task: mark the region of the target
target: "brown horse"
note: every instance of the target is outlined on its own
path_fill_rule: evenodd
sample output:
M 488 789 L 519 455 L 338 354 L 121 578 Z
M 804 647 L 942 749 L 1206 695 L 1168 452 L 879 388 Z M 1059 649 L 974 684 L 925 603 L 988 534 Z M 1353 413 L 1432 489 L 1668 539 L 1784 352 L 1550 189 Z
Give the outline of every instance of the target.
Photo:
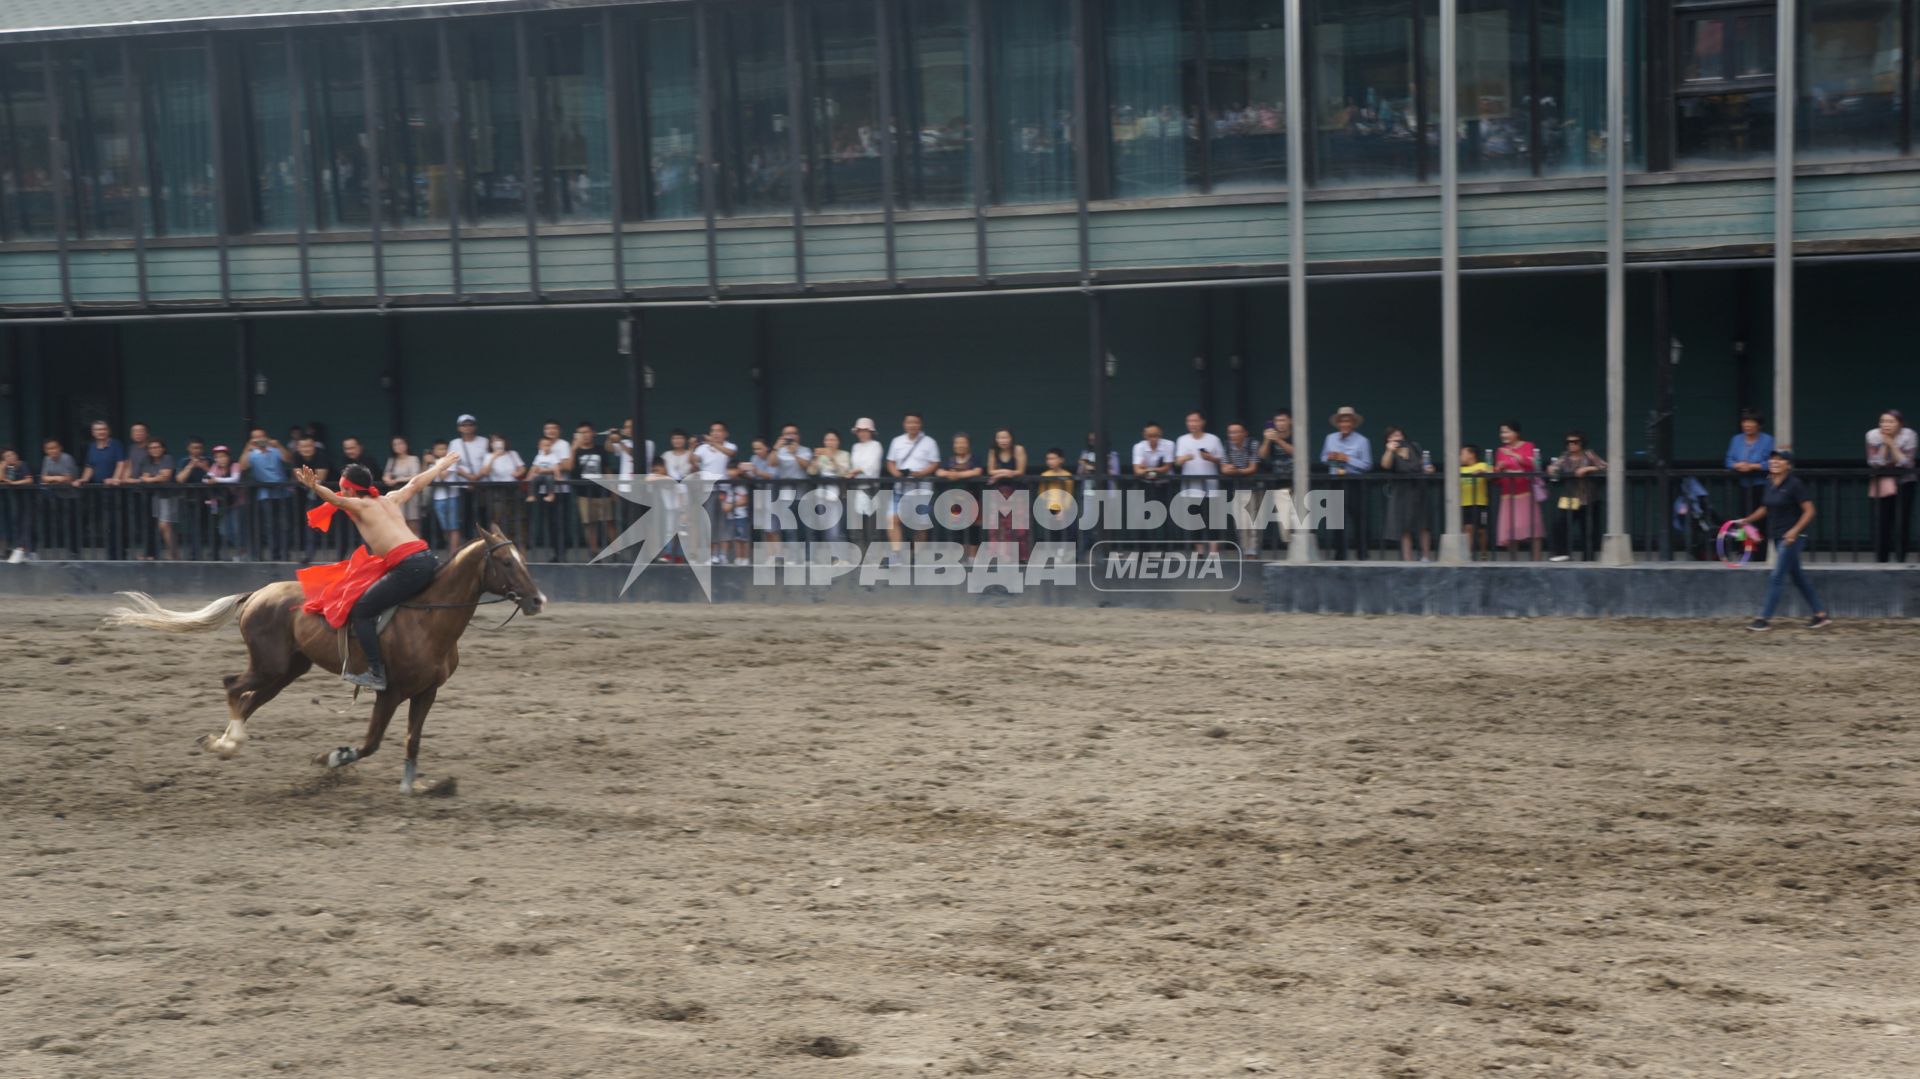
M 334 769 L 377 752 L 389 722 L 402 702 L 409 707 L 403 793 L 412 793 L 422 727 L 439 688 L 449 680 L 458 665 L 457 643 L 487 593 L 502 597 L 530 615 L 539 613 L 545 602 L 515 544 L 494 527 L 466 545 L 441 567 L 430 585 L 397 609 L 381 643 L 388 670 L 388 688 L 377 694 L 365 739 L 360 748 L 342 747 L 320 755 L 315 761 Z M 298 582 L 279 582 L 251 593 L 226 596 L 193 613 L 165 610 L 143 593 L 121 593 L 135 605 L 110 612 L 109 626 L 135 626 L 179 633 L 212 630 L 236 616 L 250 657 L 247 671 L 224 678 L 231 716 L 223 733 L 199 738 L 201 748 L 225 758 L 235 755 L 247 738 L 246 724 L 252 714 L 313 667 L 340 674 L 344 663 L 363 670 L 365 658 L 350 634 L 301 609 L 305 598 Z

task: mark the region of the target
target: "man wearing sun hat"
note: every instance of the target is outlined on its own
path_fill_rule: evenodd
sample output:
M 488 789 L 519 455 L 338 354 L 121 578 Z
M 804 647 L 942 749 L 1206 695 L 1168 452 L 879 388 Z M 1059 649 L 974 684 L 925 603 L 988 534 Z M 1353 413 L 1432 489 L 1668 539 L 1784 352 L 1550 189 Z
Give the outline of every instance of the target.
M 871 418 L 862 416 L 855 421 L 852 428 L 854 443 L 849 449 L 850 463 L 849 479 L 854 481 L 877 480 L 883 469 L 887 448 L 878 441 L 875 423 Z M 848 507 L 847 527 L 849 538 L 863 549 L 878 536 L 874 519 L 877 507 L 874 494 L 877 484 L 853 482 Z
M 1325 534 L 1321 538 L 1321 550 L 1335 550 L 1337 558 L 1346 559 L 1352 550 L 1354 557 L 1365 558 L 1365 487 L 1345 478 L 1370 471 L 1374 463 L 1369 440 L 1357 430 L 1364 422 L 1364 416 L 1351 406 L 1342 406 L 1329 417 L 1329 423 L 1336 429 L 1324 438 L 1320 459 L 1334 479 L 1331 487 L 1342 494 L 1344 503 L 1342 527 L 1336 543 L 1329 543 Z

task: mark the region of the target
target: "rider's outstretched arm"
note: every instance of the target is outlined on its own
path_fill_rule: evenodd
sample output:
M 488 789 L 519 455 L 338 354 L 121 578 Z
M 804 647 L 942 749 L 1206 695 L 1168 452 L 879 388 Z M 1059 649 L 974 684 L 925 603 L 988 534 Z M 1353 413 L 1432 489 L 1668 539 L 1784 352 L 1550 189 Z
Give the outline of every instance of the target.
M 423 470 L 398 489 L 387 493 L 384 498 L 397 504 L 403 504 L 410 500 L 456 463 L 458 458 L 454 453 L 448 453 Z
M 346 509 L 351 508 L 353 500 L 344 497 L 324 486 L 314 469 L 303 467 L 295 470 L 294 479 L 322 500 L 339 508 Z

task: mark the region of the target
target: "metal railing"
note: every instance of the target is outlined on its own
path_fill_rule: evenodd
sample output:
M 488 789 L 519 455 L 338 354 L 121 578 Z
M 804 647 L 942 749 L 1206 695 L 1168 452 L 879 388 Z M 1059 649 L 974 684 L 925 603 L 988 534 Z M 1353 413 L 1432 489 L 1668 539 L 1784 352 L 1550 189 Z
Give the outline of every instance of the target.
M 1286 549 L 1287 517 L 1255 526 L 1230 518 L 1190 532 L 1170 513 L 1183 499 L 1192 502 L 1190 518 L 1205 521 L 1210 500 L 1251 504 L 1290 489 L 1287 478 L 1270 474 L 1250 477 L 1025 476 L 1005 482 L 838 478 L 740 479 L 725 481 L 704 509 L 716 551 L 729 561 L 794 553 L 791 544 L 814 541 L 891 545 L 891 511 L 910 506 L 973 503 L 972 520 L 931 513 L 926 521 L 901 521 L 902 542 L 1014 543 L 1024 556 L 1037 541 L 1070 542 L 1080 555 L 1101 540 L 1241 550 L 1246 557 L 1278 558 Z M 349 518 L 339 514 L 326 534 L 308 528 L 304 515 L 318 500 L 292 485 L 210 484 L 200 485 L 0 486 L 0 544 L 46 558 L 328 561 L 346 557 L 361 541 Z M 409 522 L 438 550 L 486 525 L 499 525 L 537 562 L 586 562 L 647 511 L 640 505 L 586 482 L 537 481 L 435 485 L 408 506 Z M 1600 551 L 1606 516 L 1604 475 L 1564 481 L 1543 473 L 1500 473 L 1471 477 L 1465 508 L 1476 558 L 1527 560 L 1538 556 L 1590 562 Z M 1445 482 L 1462 482 L 1458 476 L 1378 473 L 1336 476 L 1315 471 L 1309 489 L 1340 497 L 1311 527 L 1321 560 L 1390 560 L 1436 554 L 1444 526 Z M 1633 469 L 1627 474 L 1629 535 L 1638 560 L 1711 560 L 1720 524 L 1757 506 L 1761 487 L 1724 470 Z M 1816 506 L 1808 558 L 1831 562 L 1900 562 L 1920 551 L 1911 531 L 1915 483 L 1861 469 L 1797 469 Z M 1071 525 L 1053 530 L 1035 517 L 994 511 L 1018 494 L 1035 506 L 1070 494 L 1075 509 Z M 836 523 L 815 529 L 803 513 L 787 528 L 782 513 L 809 498 L 834 503 L 844 512 Z M 671 531 L 684 537 L 685 491 L 657 475 L 640 480 L 680 492 Z M 1869 497 L 1876 480 L 1892 479 L 1893 494 Z M 1147 521 L 1128 515 L 1145 502 L 1160 507 Z M 673 541 L 661 557 L 674 561 L 690 554 Z

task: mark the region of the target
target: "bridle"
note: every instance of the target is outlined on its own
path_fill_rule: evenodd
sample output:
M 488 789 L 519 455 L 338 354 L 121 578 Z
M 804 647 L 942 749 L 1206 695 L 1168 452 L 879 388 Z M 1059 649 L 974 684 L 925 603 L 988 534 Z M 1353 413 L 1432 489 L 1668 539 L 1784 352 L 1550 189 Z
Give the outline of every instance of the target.
M 425 603 L 403 602 L 398 607 L 416 609 L 442 609 L 475 607 L 503 602 L 514 602 L 514 609 L 494 630 L 502 629 L 520 613 L 522 596 L 511 588 L 497 595 L 466 602 L 438 603 Z M 494 552 L 503 547 L 515 547 L 514 542 L 509 539 L 489 540 L 483 556 L 488 565 L 492 564 Z M 486 570 L 483 566 L 482 586 L 484 586 Z

